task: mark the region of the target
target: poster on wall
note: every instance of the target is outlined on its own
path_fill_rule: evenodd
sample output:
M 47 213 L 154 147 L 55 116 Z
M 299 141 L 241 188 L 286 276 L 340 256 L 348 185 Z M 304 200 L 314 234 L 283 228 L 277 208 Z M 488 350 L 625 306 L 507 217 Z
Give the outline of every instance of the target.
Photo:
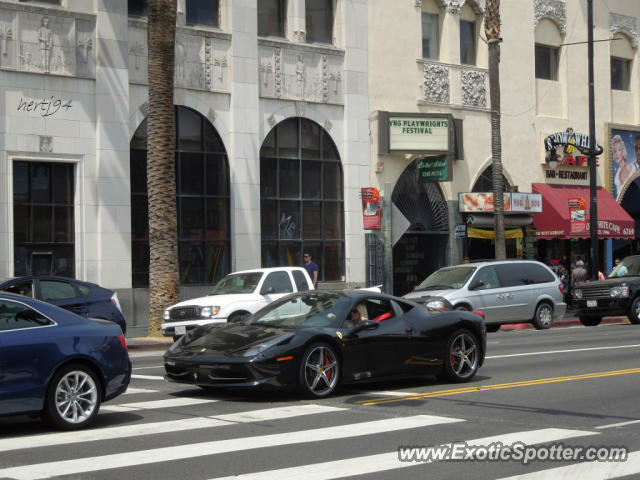
M 361 188 L 362 205 L 363 213 L 363 224 L 365 230 L 381 229 L 381 219 L 380 198 L 379 189 L 372 187 Z
M 588 217 L 586 207 L 586 202 L 584 198 L 568 198 L 568 205 L 570 216 L 570 233 L 585 233 L 587 230 Z
M 628 126 L 609 125 L 608 146 L 609 144 L 608 159 L 608 180 L 609 190 L 619 204 L 622 200 L 622 192 L 626 183 L 631 179 L 640 175 L 640 128 L 636 127 Z

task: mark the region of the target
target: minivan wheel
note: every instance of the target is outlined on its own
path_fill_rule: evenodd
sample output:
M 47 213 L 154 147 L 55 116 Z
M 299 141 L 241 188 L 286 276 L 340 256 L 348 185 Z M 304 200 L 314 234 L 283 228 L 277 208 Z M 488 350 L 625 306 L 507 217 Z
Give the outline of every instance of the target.
M 585 326 L 596 326 L 600 324 L 602 317 L 598 316 L 580 316 L 579 319 L 581 323 Z
M 636 297 L 632 303 L 630 311 L 628 315 L 629 321 L 633 324 L 640 324 L 640 297 Z
M 537 330 L 548 329 L 552 326 L 553 320 L 553 310 L 551 306 L 547 303 L 544 302 L 537 305 L 532 323 Z

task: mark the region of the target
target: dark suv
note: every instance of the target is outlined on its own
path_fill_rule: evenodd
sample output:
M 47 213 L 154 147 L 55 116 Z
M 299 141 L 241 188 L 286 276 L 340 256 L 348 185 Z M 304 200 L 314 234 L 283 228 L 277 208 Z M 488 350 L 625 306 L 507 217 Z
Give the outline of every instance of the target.
M 597 326 L 603 317 L 607 316 L 626 315 L 632 324 L 640 324 L 640 254 L 624 258 L 605 280 L 585 282 L 578 285 L 573 289 L 573 297 L 577 315 L 584 326 Z

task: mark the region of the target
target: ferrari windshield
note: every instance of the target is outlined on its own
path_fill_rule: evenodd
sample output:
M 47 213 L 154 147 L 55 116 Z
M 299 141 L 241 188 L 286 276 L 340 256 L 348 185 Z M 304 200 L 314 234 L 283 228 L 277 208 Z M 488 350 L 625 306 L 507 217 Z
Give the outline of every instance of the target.
M 440 269 L 432 274 L 415 287 L 414 291 L 442 290 L 451 289 L 459 289 L 463 287 L 476 269 L 476 267 L 464 265 L 465 266 L 459 266 Z
M 260 325 L 276 327 L 297 328 L 328 327 L 336 328 L 343 323 L 347 306 L 351 301 L 350 297 L 339 293 L 318 293 L 314 292 L 287 297 L 275 302 L 260 310 L 249 319 L 248 323 L 252 325 Z
M 238 294 L 253 293 L 255 290 L 263 274 L 262 272 L 253 272 L 251 273 L 241 273 L 228 275 L 221 280 L 215 287 L 212 293 L 213 295 L 232 294 Z

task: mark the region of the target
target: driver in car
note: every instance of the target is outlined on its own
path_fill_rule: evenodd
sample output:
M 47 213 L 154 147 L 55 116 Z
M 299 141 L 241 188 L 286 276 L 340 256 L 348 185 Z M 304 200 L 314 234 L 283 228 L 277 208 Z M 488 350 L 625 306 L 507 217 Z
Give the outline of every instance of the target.
M 350 313 L 350 317 L 349 318 L 355 327 L 362 321 L 367 320 L 366 309 L 364 305 L 360 303 L 353 308 Z M 365 312 L 364 314 L 361 312 Z

